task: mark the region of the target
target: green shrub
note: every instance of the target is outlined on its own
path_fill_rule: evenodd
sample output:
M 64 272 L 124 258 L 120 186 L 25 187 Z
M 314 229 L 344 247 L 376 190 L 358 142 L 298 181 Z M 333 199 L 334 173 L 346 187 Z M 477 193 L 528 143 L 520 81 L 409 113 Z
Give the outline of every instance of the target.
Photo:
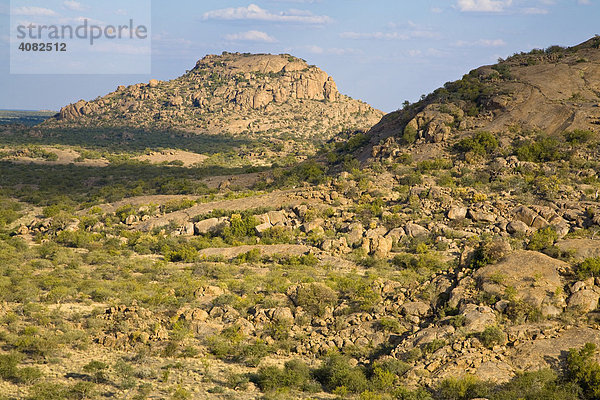
M 439 383 L 436 389 L 438 399 L 447 400 L 468 400 L 479 397 L 487 397 L 489 392 L 489 386 L 474 376 L 470 375 L 466 375 L 460 378 L 447 378 Z
M 547 227 L 537 231 L 534 235 L 532 235 L 527 246 L 527 250 L 541 251 L 552 247 L 558 238 L 558 235 L 553 227 Z
M 491 349 L 496 345 L 500 345 L 504 343 L 505 339 L 505 335 L 503 331 L 497 326 L 487 326 L 485 330 L 477 335 L 478 338 L 483 345 L 484 346 Z
M 231 244 L 235 241 L 238 241 L 247 237 L 255 236 L 255 228 L 258 224 L 256 218 L 250 215 L 233 214 L 230 218 L 230 226 L 224 228 L 222 234 L 225 241 Z
M 437 159 L 425 160 L 417 163 L 417 169 L 419 172 L 444 170 L 451 169 L 453 166 L 452 160 L 444 158 L 435 158 Z
M 17 220 L 17 219 L 22 215 L 18 212 L 22 210 L 22 206 L 18 203 L 12 200 L 8 199 L 0 198 L 0 229 L 11 223 Z
M 592 343 L 587 343 L 580 350 L 574 349 L 570 349 L 567 357 L 565 375 L 570 381 L 578 384 L 582 388 L 585 399 L 596 399 L 600 398 L 600 364 L 595 360 L 595 356 L 597 349 L 596 345 Z
M 525 141 L 516 144 L 515 152 L 519 160 L 533 162 L 544 162 L 557 161 L 565 158 L 564 152 L 561 148 L 560 143 L 557 139 L 545 136 L 547 137 L 539 137 L 534 141 Z
M 579 388 L 575 384 L 563 381 L 558 377 L 557 373 L 549 369 L 545 369 L 533 372 L 526 372 L 518 373 L 513 379 L 506 383 L 495 388 L 494 393 L 489 400 L 512 400 L 516 399 L 529 400 L 549 399 L 550 400 L 568 400 L 580 398 Z
M 577 265 L 577 273 L 580 279 L 586 279 L 590 277 L 596 277 L 600 276 L 600 257 L 594 257 L 592 258 L 588 258 L 583 261 Z
M 404 129 L 402 133 L 402 137 L 403 141 L 407 144 L 412 144 L 416 141 L 418 133 L 416 129 L 412 126 L 411 125 L 407 125 Z
M 400 324 L 397 319 L 389 317 L 383 317 L 378 321 L 377 326 L 379 330 L 386 332 L 395 333 L 397 334 L 402 332 L 402 329 Z
M 500 240 L 483 240 L 478 246 L 475 250 L 470 265 L 471 268 L 477 269 L 485 266 L 490 264 L 494 264 L 505 256 L 507 248 L 506 244 Z
M 358 367 L 351 367 L 349 363 L 349 359 L 345 356 L 338 353 L 330 353 L 325 359 L 322 364 L 315 372 L 316 379 L 329 391 L 348 391 L 352 393 L 360 393 L 367 389 L 368 382 L 362 369 Z
M 499 145 L 498 141 L 494 135 L 486 131 L 482 131 L 474 134 L 472 137 L 463 139 L 455 145 L 455 149 L 460 152 L 465 153 L 469 152 L 482 157 L 490 155 L 497 149 Z
M 434 339 L 433 341 L 426 343 L 422 345 L 422 350 L 425 355 L 434 353 L 438 350 L 444 347 L 447 343 L 445 340 L 441 339 Z
M 296 305 L 301 307 L 306 310 L 310 314 L 320 316 L 324 314 L 327 307 L 332 307 L 337 304 L 338 296 L 335 291 L 321 283 L 312 283 L 308 284 L 305 284 L 298 287 L 295 299 Z
M 375 306 L 380 303 L 381 299 L 380 295 L 374 290 L 370 282 L 366 279 L 354 274 L 347 275 L 349 276 L 337 277 L 335 278 L 336 288 L 342 297 L 348 299 L 354 309 L 364 311 L 370 311 Z
M 576 130 L 562 133 L 565 139 L 568 143 L 574 145 L 578 145 L 583 144 L 588 142 L 595 136 L 594 132 L 588 130 L 584 130 L 576 129 Z
M 299 360 L 291 360 L 286 362 L 283 368 L 272 366 L 260 367 L 254 379 L 261 390 L 267 392 L 283 388 L 300 390 L 305 391 L 314 391 L 317 384 L 312 378 L 311 370 L 305 363 Z
M 83 367 L 83 371 L 87 373 L 91 374 L 92 380 L 96 383 L 102 383 L 107 381 L 107 371 L 109 367 L 106 363 L 100 361 L 94 360 L 91 361 Z
M 183 244 L 172 250 L 168 248 L 164 251 L 165 261 L 172 262 L 176 262 L 193 263 L 199 259 L 199 255 L 197 250 L 192 246 L 187 244 Z

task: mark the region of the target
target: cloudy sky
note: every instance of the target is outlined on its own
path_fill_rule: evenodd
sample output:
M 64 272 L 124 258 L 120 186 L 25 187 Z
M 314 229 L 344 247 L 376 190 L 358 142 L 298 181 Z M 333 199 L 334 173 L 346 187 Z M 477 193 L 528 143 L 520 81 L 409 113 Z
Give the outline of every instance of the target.
M 82 99 L 89 100 L 114 90 L 117 85 L 145 82 L 152 78 L 171 79 L 192 68 L 197 60 L 207 54 L 219 54 L 223 51 L 274 53 L 290 53 L 320 67 L 333 76 L 342 92 L 365 101 L 385 111 L 398 109 L 404 100 L 413 101 L 448 81 L 457 79 L 471 69 L 517 52 L 554 45 L 575 45 L 599 33 L 600 0 L 286 0 L 188 0 L 152 1 L 152 74 L 128 75 L 28 75 L 10 74 L 9 50 L 11 5 L 8 0 L 0 1 L 0 109 L 58 109 L 63 105 Z M 93 19 L 97 17 L 88 6 L 91 0 L 41 1 L 43 10 L 19 9 L 21 13 L 53 13 L 54 17 L 70 14 Z M 110 10 L 116 15 L 124 12 L 120 9 Z M 12 13 L 18 0 L 13 0 Z

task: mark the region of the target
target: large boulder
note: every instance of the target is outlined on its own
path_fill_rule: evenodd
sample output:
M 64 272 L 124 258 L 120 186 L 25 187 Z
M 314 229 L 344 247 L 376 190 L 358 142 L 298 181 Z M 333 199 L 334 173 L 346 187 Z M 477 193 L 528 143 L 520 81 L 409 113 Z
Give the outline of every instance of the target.
M 499 298 L 505 294 L 508 287 L 514 288 L 516 298 L 524 301 L 535 307 L 540 307 L 545 304 L 563 305 L 564 299 L 560 293 L 564 284 L 559 272 L 567 270 L 569 265 L 563 261 L 557 260 L 538 252 L 528 251 L 518 251 L 511 254 L 496 264 L 489 265 L 478 270 L 474 275 L 483 291 Z
M 484 331 L 486 327 L 496 324 L 496 316 L 493 310 L 488 306 L 478 306 L 474 304 L 467 304 L 461 308 L 461 314 L 465 319 L 464 327 L 467 333 L 475 333 Z
M 593 311 L 597 309 L 600 298 L 600 293 L 596 290 L 585 289 L 576 292 L 570 296 L 567 302 L 569 307 L 567 308 L 582 312 L 588 312 Z
M 567 239 L 556 243 L 557 247 L 562 251 L 571 253 L 575 258 L 580 260 L 585 258 L 600 257 L 600 240 L 588 239 Z
M 455 220 L 464 219 L 467 215 L 467 211 L 468 211 L 466 207 L 458 206 L 452 206 L 447 212 L 447 218 L 451 220 Z
M 213 233 L 227 225 L 228 221 L 226 218 L 210 218 L 198 222 L 194 224 L 194 233 L 197 235 L 202 235 L 206 234 Z

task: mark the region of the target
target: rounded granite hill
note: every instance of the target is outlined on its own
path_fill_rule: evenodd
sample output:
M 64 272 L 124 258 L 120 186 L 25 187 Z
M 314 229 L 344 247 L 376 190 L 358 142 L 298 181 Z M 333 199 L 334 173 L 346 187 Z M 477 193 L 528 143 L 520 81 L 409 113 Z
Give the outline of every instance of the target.
M 184 75 L 171 81 L 152 81 L 127 87 L 121 86 L 114 92 L 90 102 L 81 100 L 65 107 L 46 125 L 53 126 L 67 126 L 175 128 L 194 133 L 243 135 L 253 137 L 281 137 L 326 140 L 343 131 L 367 130 L 381 119 L 383 113 L 362 102 L 341 94 L 332 78 L 318 67 L 307 64 L 304 60 L 288 55 L 224 53 L 220 55 L 208 55 L 197 62 L 196 66 Z

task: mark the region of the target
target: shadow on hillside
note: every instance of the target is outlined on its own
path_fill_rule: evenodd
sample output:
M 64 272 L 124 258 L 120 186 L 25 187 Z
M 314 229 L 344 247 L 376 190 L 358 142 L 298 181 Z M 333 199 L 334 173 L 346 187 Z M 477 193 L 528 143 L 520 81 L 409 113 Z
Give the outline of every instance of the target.
M 18 164 L 5 161 L 0 161 L 0 194 L 9 195 L 34 204 L 45 205 L 61 202 L 68 202 L 72 204 L 93 204 L 118 201 L 126 197 L 161 194 L 176 194 L 199 195 L 208 194 L 212 192 L 201 180 L 209 176 L 234 175 L 249 172 L 258 172 L 258 168 L 232 168 L 213 166 L 190 168 L 176 167 L 136 162 L 113 163 L 105 167 L 80 166 L 75 164 L 62 165 Z
M 234 150 L 244 145 L 251 146 L 253 141 L 228 135 L 193 134 L 175 130 L 155 130 L 128 128 L 51 128 L 38 126 L 32 129 L 12 129 L 9 134 L 5 131 L 0 131 L 0 142 L 7 145 L 21 145 L 25 144 L 48 145 L 61 145 L 78 146 L 116 152 L 138 152 L 147 149 L 157 149 L 162 148 L 177 149 L 206 154 L 222 153 Z

